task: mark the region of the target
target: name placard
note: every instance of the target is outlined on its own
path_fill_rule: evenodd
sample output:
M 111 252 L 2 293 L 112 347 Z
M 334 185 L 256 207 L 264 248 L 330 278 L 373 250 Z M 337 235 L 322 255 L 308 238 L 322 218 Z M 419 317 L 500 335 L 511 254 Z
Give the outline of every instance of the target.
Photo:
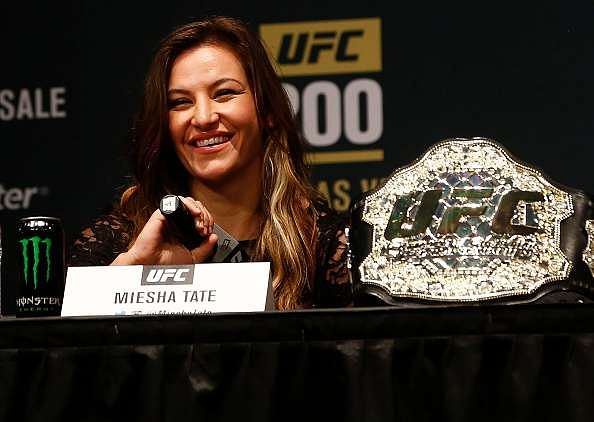
M 159 266 L 120 266 L 72 267 L 68 268 L 65 291 L 61 315 L 67 316 L 159 315 L 180 314 L 203 314 L 223 312 L 254 312 L 267 310 L 267 303 L 269 284 L 270 262 L 255 262 L 253 263 L 214 263 L 193 265 Z

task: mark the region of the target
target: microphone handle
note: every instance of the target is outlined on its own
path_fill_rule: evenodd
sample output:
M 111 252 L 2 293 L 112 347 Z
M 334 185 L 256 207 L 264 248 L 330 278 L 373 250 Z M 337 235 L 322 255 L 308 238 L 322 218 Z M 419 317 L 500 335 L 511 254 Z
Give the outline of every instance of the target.
M 172 233 L 184 246 L 190 250 L 194 249 L 204 241 L 204 237 L 200 236 L 196 229 L 194 219 L 184 204 L 178 196 L 174 195 L 166 195 L 161 199 L 159 209 L 166 219 L 169 227 Z

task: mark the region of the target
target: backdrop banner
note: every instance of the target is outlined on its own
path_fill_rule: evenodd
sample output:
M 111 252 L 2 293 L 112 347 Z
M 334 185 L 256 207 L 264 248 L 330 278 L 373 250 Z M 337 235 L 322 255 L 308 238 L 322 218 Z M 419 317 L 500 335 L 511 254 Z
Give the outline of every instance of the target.
M 594 5 L 587 2 L 558 3 L 548 6 L 524 3 L 508 7 L 497 4 L 456 6 L 435 1 L 415 5 L 404 1 L 397 5 L 349 0 L 322 2 L 306 1 L 280 7 L 270 0 L 254 4 L 232 0 L 214 8 L 191 0 L 156 6 L 116 3 L 70 1 L 36 5 L 33 14 L 28 6 L 12 5 L 0 28 L 4 59 L 0 74 L 0 138 L 3 143 L 0 158 L 0 226 L 2 230 L 2 314 L 14 313 L 15 225 L 20 217 L 39 215 L 59 217 L 63 220 L 68 244 L 132 183 L 126 155 L 135 113 L 139 108 L 144 75 L 157 42 L 175 27 L 206 15 L 221 14 L 243 18 L 261 35 L 276 63 L 308 147 L 313 180 L 335 210 L 346 211 L 361 193 L 374 187 L 394 169 L 412 161 L 431 145 L 446 138 L 482 136 L 502 143 L 512 154 L 525 158 L 561 184 L 594 192 L 594 180 L 589 171 L 594 151 L 593 97 L 594 89 Z

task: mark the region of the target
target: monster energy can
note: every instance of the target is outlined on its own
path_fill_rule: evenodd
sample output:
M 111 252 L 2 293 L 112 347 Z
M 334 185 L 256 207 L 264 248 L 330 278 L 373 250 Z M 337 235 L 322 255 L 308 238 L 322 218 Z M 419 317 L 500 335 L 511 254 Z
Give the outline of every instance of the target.
M 52 217 L 28 217 L 20 220 L 17 227 L 17 277 L 16 300 L 16 317 L 60 316 L 65 283 L 64 248 L 64 234 L 60 220 Z

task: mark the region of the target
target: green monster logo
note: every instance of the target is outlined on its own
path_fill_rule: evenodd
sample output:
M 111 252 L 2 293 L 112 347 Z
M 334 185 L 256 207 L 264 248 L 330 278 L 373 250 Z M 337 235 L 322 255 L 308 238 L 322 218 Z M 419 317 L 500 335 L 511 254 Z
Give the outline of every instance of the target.
M 38 236 L 34 236 L 30 238 L 21 240 L 23 257 L 24 261 L 24 268 L 25 284 L 28 284 L 29 260 L 29 255 L 27 252 L 29 242 L 32 243 L 33 249 L 33 278 L 34 288 L 37 289 L 38 285 L 38 268 L 40 261 L 40 243 L 46 244 L 45 251 L 45 256 L 47 261 L 46 276 L 46 283 L 48 283 L 50 279 L 51 269 L 51 257 L 50 253 L 52 244 L 52 240 L 48 238 L 42 239 Z

